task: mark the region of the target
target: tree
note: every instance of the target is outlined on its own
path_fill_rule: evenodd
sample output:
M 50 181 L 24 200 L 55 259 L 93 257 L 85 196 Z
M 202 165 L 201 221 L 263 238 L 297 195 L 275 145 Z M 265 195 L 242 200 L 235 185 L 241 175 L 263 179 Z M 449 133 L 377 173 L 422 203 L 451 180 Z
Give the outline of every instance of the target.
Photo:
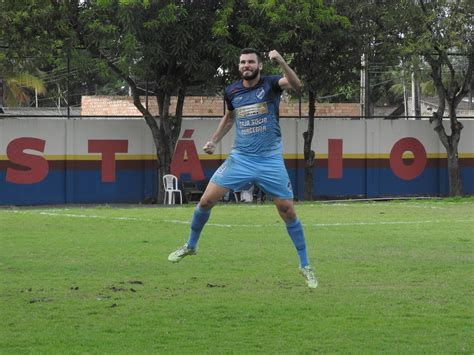
M 474 65 L 474 39 L 472 35 L 474 27 L 474 7 L 470 1 L 453 1 L 447 0 L 431 1 L 425 0 L 413 1 L 405 0 L 396 4 L 392 10 L 390 19 L 384 22 L 395 24 L 392 28 L 393 33 L 398 34 L 402 48 L 402 55 L 407 60 L 417 61 L 420 55 L 430 66 L 430 74 L 438 95 L 438 108 L 430 120 L 434 128 L 447 152 L 449 187 L 449 195 L 454 196 L 462 195 L 463 191 L 459 164 L 458 147 L 463 127 L 456 114 L 456 109 L 458 105 L 468 92 L 472 77 Z M 446 105 L 450 124 L 450 133 L 449 135 L 443 123 Z M 458 58 L 454 66 L 453 57 Z
M 304 145 L 305 177 L 305 189 L 304 196 L 305 200 L 311 200 L 313 196 L 313 173 L 315 154 L 311 148 L 314 134 L 314 122 L 316 110 L 316 97 L 336 92 L 350 80 L 354 80 L 354 70 L 359 64 L 360 54 L 356 50 L 357 46 L 350 33 L 350 23 L 346 17 L 338 15 L 334 8 L 324 6 L 322 1 L 308 0 L 292 0 L 275 2 L 269 1 L 249 1 L 250 9 L 258 15 L 259 22 L 253 25 L 269 35 L 265 46 L 275 48 L 285 54 L 287 60 L 297 73 L 303 82 L 303 94 L 307 93 L 309 109 L 308 126 L 307 130 L 303 133 Z
M 169 173 L 172 158 L 181 128 L 183 107 L 187 88 L 192 85 L 214 84 L 214 76 L 219 65 L 222 42 L 213 32 L 216 14 L 222 6 L 220 1 L 194 1 L 190 0 L 174 1 L 77 1 L 66 2 L 51 0 L 54 9 L 53 22 L 56 35 L 62 39 L 62 49 L 72 51 L 74 55 L 81 55 L 73 48 L 80 47 L 85 48 L 89 55 L 88 59 L 98 66 L 106 66 L 111 72 L 124 80 L 130 88 L 135 106 L 141 113 L 151 131 L 157 152 L 157 182 L 158 192 L 157 201 L 163 201 L 162 176 Z M 155 97 L 159 108 L 159 121 L 145 106 L 139 98 L 146 92 L 139 84 L 148 81 L 148 92 Z M 177 96 L 176 112 L 170 112 L 170 102 L 173 95 Z
M 2 77 L 4 82 L 0 84 L 1 86 L 3 83 L 3 94 L 0 98 L 0 106 L 8 106 L 12 107 L 17 106 L 23 106 L 28 105 L 30 98 L 30 94 L 27 89 L 35 90 L 39 94 L 45 93 L 45 87 L 43 82 L 40 78 L 25 72 L 21 73 L 0 73 L 0 77 Z
M 318 23 L 314 20 L 301 24 L 301 31 L 296 39 L 301 45 L 301 51 L 295 48 L 294 65 L 303 81 L 308 94 L 308 129 L 303 133 L 304 143 L 305 177 L 305 200 L 313 200 L 313 170 L 315 154 L 311 148 L 314 132 L 314 123 L 316 111 L 316 100 L 318 96 L 324 96 L 336 93 L 349 82 L 354 80 L 356 73 L 354 69 L 358 68 L 360 55 L 354 39 L 350 31 L 350 24 L 347 17 L 338 15 L 334 8 L 314 7 L 309 8 L 308 18 L 319 19 Z
M 0 81 L 2 81 L 2 95 L 0 95 L 0 105 L 6 105 L 10 106 L 25 105 L 29 103 L 30 95 L 29 89 L 35 90 L 39 93 L 45 93 L 45 83 L 40 79 L 41 73 L 37 68 L 51 59 L 52 51 L 48 47 L 53 43 L 44 26 L 48 19 L 49 12 L 46 6 L 38 6 L 37 2 L 24 4 L 13 0 L 5 0 L 0 3 Z

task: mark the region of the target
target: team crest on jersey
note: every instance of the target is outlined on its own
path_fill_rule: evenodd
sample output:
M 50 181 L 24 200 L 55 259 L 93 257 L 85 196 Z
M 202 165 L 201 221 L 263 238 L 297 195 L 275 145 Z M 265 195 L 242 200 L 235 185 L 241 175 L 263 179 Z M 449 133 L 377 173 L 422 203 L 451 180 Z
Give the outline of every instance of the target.
M 264 95 L 265 95 L 265 91 L 264 88 L 260 87 L 262 88 L 259 88 L 256 92 L 256 94 L 257 98 L 262 99 L 263 99 Z

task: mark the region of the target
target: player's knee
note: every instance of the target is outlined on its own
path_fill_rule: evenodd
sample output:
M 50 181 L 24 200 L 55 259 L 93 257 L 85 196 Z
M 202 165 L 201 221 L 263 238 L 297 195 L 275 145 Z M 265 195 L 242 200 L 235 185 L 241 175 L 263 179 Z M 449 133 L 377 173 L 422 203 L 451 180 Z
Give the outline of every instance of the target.
M 204 197 L 202 197 L 199 203 L 199 206 L 201 209 L 208 210 L 212 209 L 213 206 L 214 208 L 215 202 L 208 198 Z
M 297 219 L 296 218 L 296 213 L 293 207 L 292 206 L 284 205 L 280 205 L 279 207 L 278 205 L 278 210 L 281 216 L 285 221 L 285 222 L 289 221 Z
M 294 210 L 291 210 L 286 212 L 284 217 L 282 218 L 286 221 L 284 222 L 290 222 L 296 220 L 297 218 L 296 214 Z

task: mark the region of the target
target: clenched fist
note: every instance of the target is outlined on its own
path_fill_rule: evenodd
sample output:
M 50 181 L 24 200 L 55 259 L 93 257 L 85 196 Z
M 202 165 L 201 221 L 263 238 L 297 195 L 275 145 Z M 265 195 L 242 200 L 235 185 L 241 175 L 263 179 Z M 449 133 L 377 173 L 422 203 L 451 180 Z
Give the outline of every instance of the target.
M 213 154 L 215 150 L 216 146 L 216 145 L 213 141 L 209 141 L 204 145 L 203 149 L 205 153 L 209 154 Z
M 268 55 L 269 59 L 278 63 L 279 64 L 281 64 L 285 62 L 285 61 L 278 51 L 274 50 L 273 50 L 268 53 Z

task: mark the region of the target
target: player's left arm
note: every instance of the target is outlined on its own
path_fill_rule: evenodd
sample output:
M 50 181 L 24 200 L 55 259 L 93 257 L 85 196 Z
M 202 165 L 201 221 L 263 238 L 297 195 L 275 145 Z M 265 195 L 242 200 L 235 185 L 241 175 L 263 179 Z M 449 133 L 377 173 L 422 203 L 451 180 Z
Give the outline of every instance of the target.
M 281 89 L 286 90 L 291 89 L 299 93 L 302 85 L 300 80 L 295 72 L 289 66 L 281 55 L 275 50 L 271 50 L 268 55 L 270 60 L 277 62 L 280 66 L 284 74 L 284 77 L 280 79 L 278 83 Z

